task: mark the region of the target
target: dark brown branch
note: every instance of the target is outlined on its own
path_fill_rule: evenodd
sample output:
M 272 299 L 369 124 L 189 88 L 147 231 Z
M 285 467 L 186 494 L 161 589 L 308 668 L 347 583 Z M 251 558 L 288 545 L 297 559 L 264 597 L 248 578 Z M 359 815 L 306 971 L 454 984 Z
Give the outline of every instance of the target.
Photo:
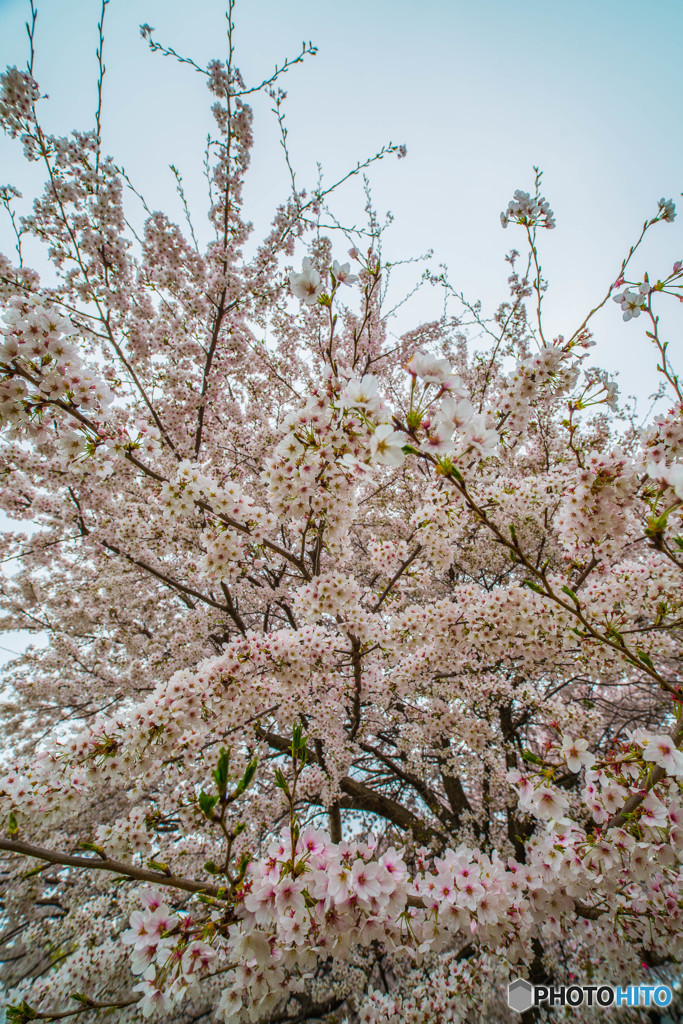
M 352 650 L 352 661 L 354 677 L 354 691 L 353 695 L 351 727 L 349 734 L 349 739 L 353 740 L 357 734 L 360 726 L 361 718 L 362 671 L 361 658 L 361 645 L 359 641 L 355 636 L 351 636 Z
M 403 781 L 413 788 L 436 818 L 451 832 L 457 825 L 461 811 L 470 808 L 459 780 L 449 776 L 449 787 L 453 789 L 454 793 L 459 789 L 462 799 L 459 809 L 451 811 L 440 803 L 438 799 L 427 784 L 416 775 L 397 765 L 389 756 L 367 743 L 358 743 L 361 749 L 384 764 L 395 777 Z
M 213 886 L 180 877 L 130 865 L 105 857 L 86 857 L 69 855 L 50 850 L 17 840 L 0 839 L 0 849 L 45 861 L 49 863 L 92 870 L 102 870 L 140 881 L 144 881 L 193 893 L 200 893 L 216 897 L 219 890 Z
M 431 826 L 421 820 L 418 816 L 390 797 L 376 791 L 353 778 L 343 777 L 339 783 L 342 793 L 346 794 L 339 802 L 340 808 L 370 812 L 378 815 L 402 830 L 411 832 L 415 839 L 423 843 L 436 840 L 440 845 L 447 841 L 447 837 Z M 259 737 L 269 743 L 272 748 L 282 753 L 289 752 L 290 742 L 282 737 L 258 727 L 255 731 Z M 309 748 L 308 759 L 310 763 L 319 763 L 317 755 Z

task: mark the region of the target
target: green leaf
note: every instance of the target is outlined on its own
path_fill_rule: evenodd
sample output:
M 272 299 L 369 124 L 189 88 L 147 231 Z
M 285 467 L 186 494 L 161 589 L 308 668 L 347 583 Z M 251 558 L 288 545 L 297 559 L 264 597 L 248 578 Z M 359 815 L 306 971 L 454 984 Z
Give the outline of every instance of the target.
M 240 858 L 237 879 L 238 882 L 242 880 L 244 877 L 251 859 L 251 855 L 247 853 L 243 853 Z
M 576 594 L 569 586 L 563 585 L 560 589 L 580 608 L 580 603 L 578 598 Z
M 288 796 L 289 794 L 289 789 L 288 784 L 283 772 L 280 768 L 276 768 L 274 775 L 275 775 L 275 783 L 276 787 L 280 789 Z
M 8 831 L 10 836 L 17 836 L 19 832 L 19 829 L 15 814 L 11 811 L 8 817 Z
M 224 797 L 226 792 L 229 774 L 230 750 L 223 747 L 220 751 L 217 767 L 213 772 L 213 776 L 217 786 L 220 796 Z
M 303 736 L 303 730 L 300 722 L 293 727 L 292 742 L 291 748 L 293 753 L 297 753 L 301 745 Z
M 669 509 L 661 515 L 657 517 L 653 516 L 648 519 L 647 524 L 644 531 L 646 536 L 653 538 L 662 535 L 666 527 L 669 513 Z
M 642 650 L 637 648 L 636 653 L 640 661 L 650 669 L 654 669 L 653 663 L 650 657 L 646 652 Z
M 252 781 L 256 773 L 257 767 L 257 758 L 254 758 L 247 766 L 243 776 L 236 789 L 236 794 L 241 795 L 248 787 Z
M 522 750 L 522 758 L 526 761 L 533 764 L 541 765 L 544 763 L 542 759 L 528 750 Z
M 531 590 L 543 596 L 546 596 L 544 590 L 537 584 L 533 580 L 525 579 L 523 585 Z
M 18 1004 L 6 1007 L 6 1018 L 7 1024 L 25 1024 L 29 1021 L 38 1019 L 38 1014 L 25 1000 Z
M 204 865 L 204 870 L 208 873 L 213 875 L 221 873 L 217 865 L 213 861 L 209 860 Z
M 84 842 L 78 844 L 81 849 L 88 850 L 96 853 L 100 856 L 104 858 L 106 855 L 104 849 L 100 846 L 94 843 L 90 842 Z
M 210 820 L 214 820 L 213 810 L 218 801 L 219 797 L 216 795 L 211 795 L 207 794 L 203 791 L 201 791 L 197 801 L 201 811 Z
M 22 880 L 26 880 L 32 877 L 36 876 L 44 871 L 52 865 L 49 864 L 44 864 L 36 866 L 32 869 L 21 875 Z
M 169 867 L 164 863 L 155 861 L 151 859 L 147 861 L 147 865 L 150 869 L 155 870 L 167 875 L 171 874 Z
M 307 754 L 306 747 L 307 739 L 303 732 L 302 723 L 297 723 L 293 729 L 293 734 L 292 743 L 290 749 L 293 758 L 301 761 L 304 765 L 307 760 Z

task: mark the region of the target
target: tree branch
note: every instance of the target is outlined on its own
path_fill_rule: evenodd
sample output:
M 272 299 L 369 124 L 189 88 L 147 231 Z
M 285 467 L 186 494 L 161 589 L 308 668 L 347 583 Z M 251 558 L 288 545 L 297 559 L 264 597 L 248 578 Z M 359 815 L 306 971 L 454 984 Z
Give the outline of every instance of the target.
M 105 857 L 94 858 L 64 854 L 17 840 L 0 839 L 0 849 L 45 861 L 49 863 L 92 870 L 108 871 L 138 881 L 144 881 L 193 893 L 200 893 L 217 897 L 219 890 L 213 886 L 176 876 L 137 867 Z

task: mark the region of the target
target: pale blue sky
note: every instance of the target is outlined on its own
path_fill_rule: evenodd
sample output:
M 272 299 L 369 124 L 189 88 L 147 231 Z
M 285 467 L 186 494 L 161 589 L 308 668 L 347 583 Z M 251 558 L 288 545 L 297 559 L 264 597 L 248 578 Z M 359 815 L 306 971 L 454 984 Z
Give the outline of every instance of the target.
M 571 4 L 549 0 L 357 0 L 319 5 L 305 0 L 238 0 L 236 10 L 238 61 L 251 85 L 269 73 L 276 62 L 295 54 L 303 38 L 319 45 L 319 55 L 285 75 L 290 143 L 301 184 L 314 183 L 318 159 L 331 180 L 390 139 L 408 144 L 407 160 L 388 159 L 372 171 L 377 207 L 394 213 L 389 256 L 400 259 L 433 248 L 436 260 L 448 263 L 452 280 L 471 297 L 493 304 L 503 295 L 506 272 L 502 254 L 524 236 L 501 230 L 498 215 L 515 188 L 530 188 L 534 163 L 544 168 L 546 193 L 557 216 L 558 230 L 542 234 L 544 261 L 552 286 L 547 305 L 551 333 L 570 332 L 616 272 L 622 254 L 662 195 L 679 200 L 683 185 L 683 3 L 679 0 L 572 0 Z M 223 9 L 220 0 L 111 0 L 107 14 L 105 113 L 105 145 L 127 169 L 154 209 L 162 206 L 180 218 L 167 165 L 173 160 L 184 174 L 189 195 L 201 211 L 205 199 L 201 163 L 209 120 L 202 76 L 170 59 L 151 55 L 138 35 L 140 21 L 154 25 L 158 39 L 203 63 L 225 52 Z M 51 98 L 44 104 L 47 127 L 58 132 L 91 125 L 95 103 L 95 47 L 99 0 L 39 0 L 36 76 Z M 654 385 L 653 361 L 637 322 L 624 325 L 612 303 L 598 323 L 597 361 L 621 372 L 623 390 L 644 398 Z M 247 196 L 256 228 L 265 230 L 271 211 L 288 187 L 274 123 L 265 103 L 256 101 L 256 153 Z M 26 54 L 23 24 L 28 6 L 23 0 L 0 0 L 0 63 L 23 64 Z M 672 226 L 662 225 L 635 270 L 665 271 L 683 252 L 683 216 Z M 13 146 L 1 141 L 1 181 L 26 182 L 26 173 Z M 338 209 L 349 222 L 363 215 L 360 188 L 350 186 L 339 196 Z M 401 320 L 438 315 L 436 294 L 422 296 Z

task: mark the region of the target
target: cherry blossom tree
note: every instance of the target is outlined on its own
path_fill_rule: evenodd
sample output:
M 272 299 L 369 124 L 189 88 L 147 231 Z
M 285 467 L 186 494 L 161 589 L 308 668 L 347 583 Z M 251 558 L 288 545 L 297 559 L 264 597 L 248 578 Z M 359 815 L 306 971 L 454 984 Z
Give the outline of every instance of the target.
M 491 316 L 456 291 L 443 271 L 423 278 L 448 299 L 443 317 L 393 335 L 380 224 L 368 204 L 368 228 L 350 234 L 327 212 L 333 189 L 291 190 L 261 244 L 253 246 L 241 196 L 252 144 L 252 96 L 266 95 L 277 114 L 288 163 L 281 76 L 315 50 L 310 44 L 256 86 L 244 82 L 234 62 L 232 4 L 227 15 L 229 58 L 200 67 L 141 30 L 150 47 L 205 75 L 216 126 L 206 152 L 209 241 L 201 244 L 178 176 L 187 229 L 150 207 L 101 145 L 100 109 L 94 129 L 56 138 L 40 127 L 41 90 L 32 73 L 37 11 L 31 6 L 28 69 L 10 68 L 1 79 L 0 119 L 47 178 L 28 215 L 19 217 L 12 185 L 0 192 L 16 235 L 16 252 L 0 257 L 2 468 L 0 506 L 20 527 L 3 533 L 2 627 L 42 637 L 11 664 L 3 693 L 3 762 L 0 777 L 3 960 L 9 1022 L 114 1016 L 124 1024 L 139 1020 L 367 1024 L 509 1020 L 505 990 L 510 978 L 631 982 L 649 973 L 670 980 L 683 953 L 683 686 L 681 681 L 683 452 L 682 396 L 661 319 L 683 294 L 683 265 L 637 280 L 633 260 L 645 235 L 674 220 L 674 203 L 663 198 L 591 311 L 557 338 L 546 331 L 540 238 L 556 225 L 537 174 L 532 192 L 517 191 L 501 218 L 519 247 L 508 254 L 510 293 Z M 641 427 L 628 406 L 619 412 L 616 385 L 590 358 L 592 317 L 614 300 L 657 358 L 665 410 Z M 55 280 L 45 280 L 25 262 L 26 244 L 44 246 Z M 360 175 L 372 161 L 406 152 L 391 144 L 346 176 Z M 101 99 L 104 0 L 99 49 Z

